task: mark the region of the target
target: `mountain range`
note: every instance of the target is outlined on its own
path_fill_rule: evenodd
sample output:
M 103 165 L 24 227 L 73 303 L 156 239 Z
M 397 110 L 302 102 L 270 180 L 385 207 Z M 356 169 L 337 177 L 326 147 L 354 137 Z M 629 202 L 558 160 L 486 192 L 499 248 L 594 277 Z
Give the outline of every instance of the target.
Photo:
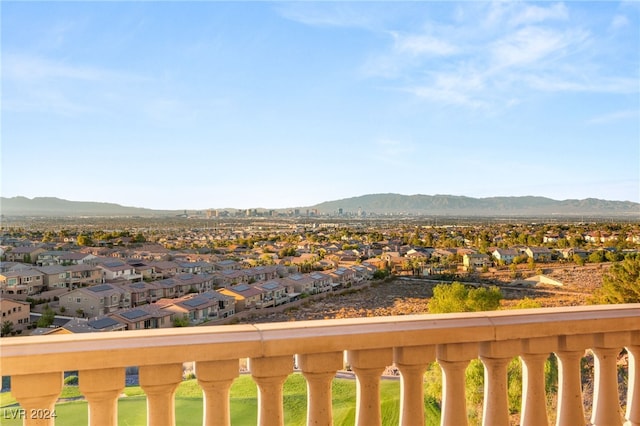
M 528 216 L 579 215 L 640 218 L 640 203 L 625 201 L 612 201 L 592 198 L 584 199 L 554 200 L 546 197 L 530 196 L 477 198 L 463 196 L 443 195 L 406 195 L 390 193 L 386 194 L 372 194 L 324 202 L 313 206 L 295 207 L 303 214 L 315 210 L 320 214 L 355 213 L 430 215 L 475 216 Z M 173 216 L 184 213 L 186 210 L 157 210 L 135 207 L 128 207 L 113 203 L 78 201 L 72 201 L 51 197 L 38 197 L 31 199 L 24 197 L 0 198 L 0 213 L 5 216 L 47 216 L 51 217 L 96 216 Z M 276 209 L 276 211 L 287 211 L 292 209 Z

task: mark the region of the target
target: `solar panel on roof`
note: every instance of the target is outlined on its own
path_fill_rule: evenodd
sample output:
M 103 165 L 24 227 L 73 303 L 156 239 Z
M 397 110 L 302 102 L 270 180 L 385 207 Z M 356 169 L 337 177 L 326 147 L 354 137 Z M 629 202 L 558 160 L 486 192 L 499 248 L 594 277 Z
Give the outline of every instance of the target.
M 233 289 L 237 291 L 245 291 L 249 289 L 250 287 L 250 286 L 245 284 L 242 284 L 235 286 Z
M 128 319 L 133 320 L 147 315 L 148 314 L 144 311 L 138 309 L 134 309 L 134 310 L 121 313 L 120 315 Z
M 262 287 L 268 290 L 272 290 L 278 288 L 279 286 L 278 284 L 274 283 L 266 283 L 268 284 L 264 284 Z
M 98 320 L 90 321 L 87 323 L 93 328 L 98 329 L 102 329 L 113 326 L 119 324 L 116 320 L 106 317 L 108 318 L 103 318 Z
M 183 280 L 189 280 L 193 278 L 193 274 L 183 274 L 177 277 L 180 279 Z
M 290 276 L 290 278 L 297 281 L 302 279 L 303 277 L 300 275 L 297 274 L 295 275 Z
M 112 288 L 111 286 L 104 284 L 105 285 L 101 285 L 90 287 L 88 287 L 88 290 L 95 292 L 99 292 L 111 290 Z
M 102 264 L 107 267 L 114 267 L 123 266 L 124 264 L 123 262 L 117 261 L 113 261 L 111 262 L 106 262 Z
M 131 284 L 131 287 L 139 289 L 143 289 L 145 288 L 145 284 L 143 283 L 133 283 L 135 284 Z
M 164 279 L 166 280 L 157 281 L 156 284 L 169 287 L 174 285 L 175 284 L 174 280 L 170 279 Z
M 192 307 L 196 307 L 207 303 L 208 301 L 207 299 L 198 297 L 200 298 L 195 298 L 187 300 L 188 301 L 183 302 L 183 304 Z

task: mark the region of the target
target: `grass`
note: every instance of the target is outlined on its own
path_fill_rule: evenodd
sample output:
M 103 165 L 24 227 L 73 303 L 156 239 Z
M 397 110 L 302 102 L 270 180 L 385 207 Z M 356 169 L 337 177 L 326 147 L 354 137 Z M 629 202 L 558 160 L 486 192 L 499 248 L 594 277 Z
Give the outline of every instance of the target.
M 232 426 L 254 425 L 257 423 L 257 387 L 249 375 L 241 375 L 232 385 L 230 395 L 230 406 Z M 196 380 L 189 380 L 181 383 L 176 393 L 175 404 L 176 410 L 176 424 L 187 426 L 200 426 L 202 422 L 202 392 Z M 306 382 L 302 374 L 292 374 L 285 383 L 283 394 L 285 425 L 298 426 L 306 425 Z M 334 425 L 353 425 L 355 421 L 355 407 L 356 385 L 354 380 L 344 379 L 335 379 L 332 386 Z M 135 386 L 125 388 L 123 397 L 118 400 L 118 424 L 126 426 L 146 426 L 146 398 L 141 388 Z M 399 402 L 400 386 L 399 381 L 389 381 L 383 380 L 380 387 L 382 420 L 382 425 L 397 425 L 400 411 Z M 83 401 L 61 402 L 56 405 L 57 423 L 72 426 L 83 426 L 87 424 L 87 402 Z M 22 425 L 22 420 L 7 418 L 15 407 L 6 407 L 16 402 L 8 393 L 1 393 L 0 398 L 0 424 L 7 426 Z M 435 403 L 425 401 L 426 425 L 439 425 L 440 419 L 439 406 Z M 80 395 L 77 386 L 64 386 L 63 398 L 72 398 Z

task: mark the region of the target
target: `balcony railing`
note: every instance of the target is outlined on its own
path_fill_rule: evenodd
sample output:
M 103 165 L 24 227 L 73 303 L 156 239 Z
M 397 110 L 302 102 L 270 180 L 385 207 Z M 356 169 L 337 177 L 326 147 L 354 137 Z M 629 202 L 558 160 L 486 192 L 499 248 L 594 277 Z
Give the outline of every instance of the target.
M 148 425 L 174 425 L 174 393 L 182 378 L 182 363 L 195 360 L 197 380 L 204 392 L 203 425 L 224 425 L 230 423 L 229 390 L 239 371 L 239 359 L 249 358 L 249 370 L 258 387 L 258 425 L 283 425 L 283 383 L 294 368 L 293 356 L 308 384 L 307 424 L 332 425 L 331 381 L 344 363 L 344 353 L 356 377 L 356 424 L 362 426 L 381 425 L 380 380 L 385 367 L 394 364 L 401 374 L 401 425 L 424 425 L 423 377 L 429 363 L 436 359 L 443 371 L 443 391 L 441 423 L 445 425 L 466 425 L 465 369 L 471 359 L 480 358 L 485 367 L 483 426 L 509 425 L 507 394 L 507 363 L 515 356 L 521 357 L 523 369 L 522 425 L 548 425 L 544 379 L 544 363 L 551 352 L 558 357 L 559 387 L 556 424 L 573 426 L 587 423 L 582 399 L 580 360 L 588 348 L 594 354 L 594 390 L 591 423 L 597 426 L 640 425 L 640 304 L 629 304 L 440 315 L 421 315 L 135 331 L 93 334 L 8 338 L 0 341 L 2 375 L 11 375 L 12 393 L 27 414 L 26 425 L 53 424 L 53 420 L 29 417 L 29 413 L 45 413 L 53 408 L 62 388 L 64 371 L 78 370 L 80 390 L 88 402 L 90 425 L 114 425 L 117 421 L 117 400 L 125 385 L 125 367 L 138 365 L 140 384 L 147 396 Z M 626 412 L 621 411 L 618 392 L 617 358 L 623 347 L 628 351 L 629 368 Z

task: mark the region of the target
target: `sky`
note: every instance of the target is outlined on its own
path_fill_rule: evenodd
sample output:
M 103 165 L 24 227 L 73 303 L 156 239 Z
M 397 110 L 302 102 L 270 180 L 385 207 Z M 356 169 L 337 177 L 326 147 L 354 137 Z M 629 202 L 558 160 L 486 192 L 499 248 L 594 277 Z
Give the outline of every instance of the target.
M 556 2 L 361 2 L 151 2 L 33 2 L 1 1 L 1 196 L 48 196 L 77 201 L 99 201 L 152 209 L 279 208 L 311 206 L 318 203 L 374 193 L 461 195 L 479 198 L 498 196 L 543 196 L 558 200 L 592 198 L 640 202 L 640 1 Z

